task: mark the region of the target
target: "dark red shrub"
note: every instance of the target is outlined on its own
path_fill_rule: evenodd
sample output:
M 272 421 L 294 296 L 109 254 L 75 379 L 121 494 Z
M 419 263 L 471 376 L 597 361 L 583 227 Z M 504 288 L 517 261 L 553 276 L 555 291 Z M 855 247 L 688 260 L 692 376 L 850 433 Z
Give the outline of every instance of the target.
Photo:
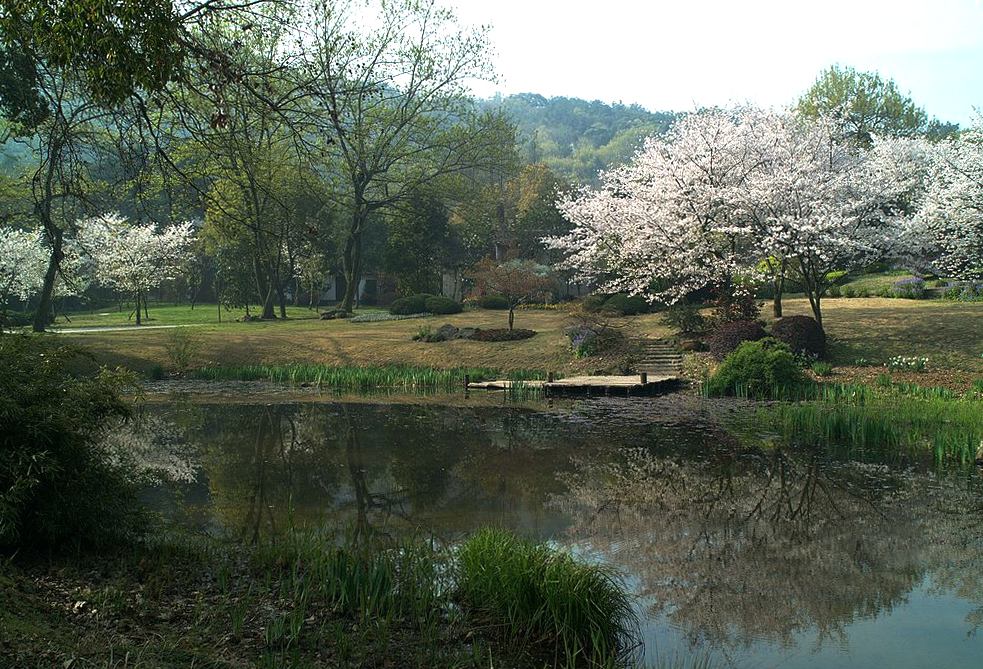
M 786 344 L 793 353 L 808 356 L 822 358 L 826 356 L 826 337 L 823 329 L 814 318 L 807 316 L 788 316 L 777 321 L 772 326 L 771 333 L 774 338 Z
M 722 359 L 738 348 L 740 344 L 746 341 L 757 341 L 766 337 L 767 333 L 758 322 L 747 320 L 738 320 L 720 324 L 709 338 L 707 343 L 710 351 L 715 358 Z

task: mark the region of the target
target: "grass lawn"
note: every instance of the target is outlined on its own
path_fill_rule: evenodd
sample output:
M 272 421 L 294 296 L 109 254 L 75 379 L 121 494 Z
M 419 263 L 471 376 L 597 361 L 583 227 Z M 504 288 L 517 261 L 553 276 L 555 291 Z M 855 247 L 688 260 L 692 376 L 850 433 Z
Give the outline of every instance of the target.
M 189 305 L 151 304 L 149 310 L 149 318 L 144 318 L 144 325 L 155 325 L 218 324 L 219 310 L 216 304 L 198 304 L 193 310 Z M 132 308 L 126 305 L 121 311 L 117 306 L 69 313 L 69 322 L 63 316 L 59 316 L 55 327 L 62 328 L 101 326 L 135 326 Z M 318 319 L 318 313 L 303 306 L 287 306 L 287 313 L 289 319 Z M 245 314 L 245 309 L 226 310 L 221 309 L 221 323 L 234 322 Z M 263 309 L 259 306 L 250 306 L 251 315 L 259 315 Z
M 507 328 L 507 312 L 482 310 L 420 319 L 366 323 L 353 323 L 343 320 L 322 321 L 313 318 L 305 307 L 287 320 L 240 323 L 208 321 L 207 316 L 194 328 L 181 328 L 181 332 L 198 340 L 200 345 L 196 367 L 211 364 L 267 364 L 312 363 L 352 366 L 400 364 L 448 368 L 461 366 L 488 367 L 506 370 L 533 369 L 562 372 L 590 369 L 591 361 L 574 359 L 569 350 L 569 341 L 563 331 L 569 322 L 566 312 L 547 310 L 524 310 L 517 312 L 514 326 L 536 330 L 539 334 L 531 339 L 514 342 L 455 341 L 429 344 L 412 341 L 412 336 L 424 327 L 436 328 L 445 323 L 486 328 Z M 57 335 L 93 351 L 101 362 L 126 366 L 139 371 L 147 371 L 156 364 L 169 368 L 168 345 L 175 331 L 166 329 L 140 329 L 133 325 L 132 330 Z M 186 325 L 195 323 L 199 313 L 214 316 L 216 308 L 212 305 L 196 308 L 193 315 L 187 307 L 151 308 L 151 315 L 158 318 L 147 325 Z M 120 325 L 106 317 L 88 315 L 72 319 L 71 327 L 82 325 Z M 670 334 L 652 316 L 644 325 L 662 334 Z
M 852 365 L 861 358 L 880 365 L 895 355 L 929 357 L 930 367 L 956 369 L 983 375 L 983 303 L 966 303 L 937 300 L 918 300 L 879 298 L 826 298 L 823 302 L 824 328 L 833 341 L 831 348 L 832 362 L 837 365 Z M 812 315 L 807 299 L 797 298 L 784 301 L 784 315 Z M 764 309 L 763 314 L 770 321 L 770 311 Z
M 563 331 L 571 322 L 565 311 L 521 310 L 516 314 L 516 327 L 535 329 L 540 334 L 525 341 L 496 343 L 459 341 L 425 344 L 410 340 L 422 327 L 436 328 L 445 323 L 486 328 L 507 326 L 506 312 L 482 310 L 420 319 L 367 323 L 316 320 L 307 308 L 293 308 L 287 321 L 236 323 L 224 312 L 222 324 L 216 323 L 216 305 L 200 305 L 192 311 L 189 307 L 151 307 L 152 325 L 197 325 L 180 330 L 201 342 L 194 366 L 213 364 L 267 364 L 312 363 L 355 366 L 398 364 L 439 367 L 481 366 L 506 370 L 534 369 L 564 373 L 590 371 L 598 364 L 594 359 L 575 360 Z M 983 375 L 983 304 L 878 298 L 826 299 L 824 303 L 825 328 L 834 342 L 832 352 L 835 365 L 853 365 L 860 357 L 878 365 L 894 355 L 928 356 L 931 366 Z M 99 361 L 145 372 L 157 364 L 169 369 L 168 347 L 175 330 L 136 328 L 130 330 L 57 335 L 94 351 Z M 633 333 L 663 338 L 673 333 L 661 323 L 661 314 L 651 314 L 632 318 L 614 319 Z M 91 313 L 73 316 L 71 326 L 125 324 L 126 314 L 109 312 L 109 317 Z M 811 314 L 808 303 L 803 297 L 785 300 L 785 314 Z M 762 315 L 770 319 L 767 306 Z

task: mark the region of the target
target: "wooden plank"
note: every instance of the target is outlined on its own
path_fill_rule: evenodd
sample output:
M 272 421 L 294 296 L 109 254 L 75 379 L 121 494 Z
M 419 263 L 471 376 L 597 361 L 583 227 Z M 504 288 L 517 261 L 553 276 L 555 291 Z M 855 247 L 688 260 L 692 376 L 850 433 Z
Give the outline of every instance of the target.
M 505 390 L 517 386 L 528 388 L 536 388 L 550 390 L 626 389 L 653 389 L 657 386 L 678 380 L 676 376 L 647 376 L 646 383 L 642 382 L 640 375 L 629 375 L 627 376 L 578 376 L 550 381 L 534 380 L 518 382 L 507 380 L 500 380 L 468 383 L 468 389 Z

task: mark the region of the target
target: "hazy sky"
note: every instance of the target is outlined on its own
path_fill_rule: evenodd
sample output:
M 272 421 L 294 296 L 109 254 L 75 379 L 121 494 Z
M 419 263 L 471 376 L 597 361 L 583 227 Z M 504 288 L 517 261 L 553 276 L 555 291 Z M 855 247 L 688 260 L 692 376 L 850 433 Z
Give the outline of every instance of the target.
M 527 92 L 636 103 L 653 110 L 687 110 L 695 106 L 747 102 L 770 106 L 789 104 L 811 84 L 821 70 L 834 63 L 878 71 L 894 80 L 933 116 L 966 124 L 977 107 L 983 109 L 983 0 L 813 0 L 673 0 L 669 1 L 591 0 L 443 0 L 456 8 L 462 21 L 491 25 L 500 84 L 479 89 L 481 94 Z

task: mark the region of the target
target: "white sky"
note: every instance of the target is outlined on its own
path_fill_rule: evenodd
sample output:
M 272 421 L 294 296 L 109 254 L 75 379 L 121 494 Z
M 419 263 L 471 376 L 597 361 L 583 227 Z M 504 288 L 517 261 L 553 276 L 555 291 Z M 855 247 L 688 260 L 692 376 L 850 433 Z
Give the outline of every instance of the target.
M 877 72 L 892 79 L 932 116 L 966 125 L 976 108 L 983 108 L 983 0 L 830 0 L 679 0 L 646 2 L 626 0 L 442 0 L 454 7 L 464 23 L 491 25 L 500 83 L 476 89 L 479 94 L 528 92 L 640 104 L 652 110 L 688 110 L 696 106 L 748 102 L 774 107 L 791 103 L 813 82 L 821 70 L 834 63 Z

